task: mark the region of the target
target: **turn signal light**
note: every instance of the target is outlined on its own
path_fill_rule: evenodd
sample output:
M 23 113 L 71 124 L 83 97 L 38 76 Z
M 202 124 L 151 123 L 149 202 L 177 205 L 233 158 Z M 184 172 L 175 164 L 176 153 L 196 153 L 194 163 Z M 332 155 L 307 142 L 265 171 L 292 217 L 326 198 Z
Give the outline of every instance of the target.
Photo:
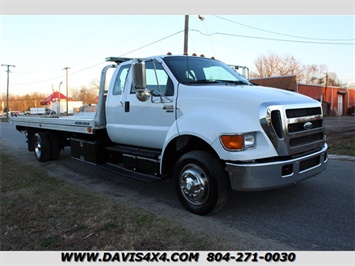
M 222 135 L 220 138 L 222 143 L 227 150 L 240 150 L 244 149 L 244 137 L 241 135 Z

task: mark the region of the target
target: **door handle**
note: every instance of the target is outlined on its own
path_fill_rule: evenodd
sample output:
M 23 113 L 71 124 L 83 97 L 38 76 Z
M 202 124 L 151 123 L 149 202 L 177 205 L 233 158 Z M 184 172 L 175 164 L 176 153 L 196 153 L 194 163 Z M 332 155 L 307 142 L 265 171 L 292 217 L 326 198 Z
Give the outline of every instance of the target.
M 131 102 L 127 101 L 125 103 L 125 112 L 129 112 L 130 110 L 130 103 Z

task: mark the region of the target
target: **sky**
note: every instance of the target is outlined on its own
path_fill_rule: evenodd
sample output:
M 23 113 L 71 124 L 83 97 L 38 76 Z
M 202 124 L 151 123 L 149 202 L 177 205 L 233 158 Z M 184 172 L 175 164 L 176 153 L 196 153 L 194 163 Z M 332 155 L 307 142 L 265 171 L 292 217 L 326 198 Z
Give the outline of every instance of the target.
M 91 81 L 100 78 L 101 69 L 106 65 L 105 58 L 111 56 L 134 57 L 144 57 L 169 53 L 182 55 L 184 38 L 184 15 L 120 15 L 4 15 L 0 15 L 1 31 L 1 64 L 16 65 L 11 67 L 9 93 L 15 95 L 22 95 L 34 92 L 49 94 L 58 90 L 61 81 L 61 93 L 65 90 L 66 80 L 64 68 L 68 67 L 68 89 L 89 86 Z M 197 15 L 189 15 L 189 53 L 203 54 L 207 57 L 214 57 L 229 64 L 247 66 L 251 71 L 255 70 L 254 62 L 257 57 L 272 52 L 281 56 L 291 55 L 303 64 L 326 64 L 329 72 L 335 72 L 342 82 L 355 84 L 354 54 L 355 42 L 355 15 L 205 15 L 202 22 Z M 0 70 L 0 93 L 6 93 L 6 67 L 2 66 Z

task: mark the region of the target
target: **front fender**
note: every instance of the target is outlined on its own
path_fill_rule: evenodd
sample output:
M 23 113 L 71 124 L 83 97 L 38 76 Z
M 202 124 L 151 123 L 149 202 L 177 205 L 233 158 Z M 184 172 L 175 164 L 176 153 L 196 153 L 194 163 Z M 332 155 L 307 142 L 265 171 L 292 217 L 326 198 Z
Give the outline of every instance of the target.
M 278 155 L 262 129 L 258 119 L 252 119 L 248 113 L 237 116 L 236 113 L 230 112 L 225 112 L 223 116 L 217 114 L 217 112 L 205 112 L 196 112 L 181 116 L 174 122 L 167 135 L 163 150 L 163 154 L 168 145 L 171 141 L 179 136 L 193 136 L 202 140 L 210 146 L 222 160 L 229 161 L 244 161 L 270 157 Z M 248 132 L 255 132 L 257 139 L 257 147 L 246 151 L 232 152 L 225 150 L 219 140 L 221 134 L 238 134 L 245 133 Z

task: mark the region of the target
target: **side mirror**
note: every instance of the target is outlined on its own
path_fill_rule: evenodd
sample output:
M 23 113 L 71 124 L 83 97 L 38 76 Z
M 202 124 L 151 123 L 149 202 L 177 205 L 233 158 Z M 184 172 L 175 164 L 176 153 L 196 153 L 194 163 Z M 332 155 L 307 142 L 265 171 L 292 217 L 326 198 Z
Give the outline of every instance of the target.
M 145 62 L 143 62 L 137 61 L 133 63 L 132 68 L 132 73 L 133 87 L 135 91 L 142 91 L 146 89 L 146 73 Z
M 132 68 L 132 75 L 133 87 L 136 92 L 136 96 L 138 100 L 143 101 L 147 101 L 150 97 L 150 92 L 147 90 L 146 85 L 146 73 L 145 62 L 143 61 L 137 61 L 133 63 Z

